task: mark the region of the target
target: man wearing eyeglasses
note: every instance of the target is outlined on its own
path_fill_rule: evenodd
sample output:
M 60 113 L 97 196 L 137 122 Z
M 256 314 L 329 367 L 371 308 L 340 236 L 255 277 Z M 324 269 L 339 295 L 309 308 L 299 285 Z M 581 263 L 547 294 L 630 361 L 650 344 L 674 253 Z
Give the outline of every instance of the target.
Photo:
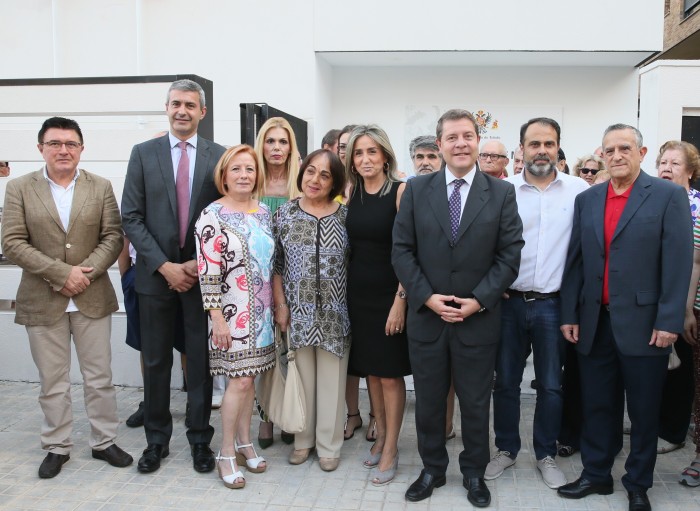
M 42 169 L 10 181 L 6 189 L 2 243 L 4 255 L 23 269 L 17 296 L 15 322 L 26 326 L 31 352 L 39 373 L 41 387 L 39 401 L 44 417 L 41 433 L 42 448 L 48 452 L 39 469 L 39 478 L 54 478 L 70 458 L 72 423 L 71 387 L 69 374 L 71 355 L 70 341 L 72 336 L 83 379 L 86 410 L 91 427 L 89 442 L 93 457 L 118 467 L 130 466 L 134 459 L 115 444 L 118 421 L 115 389 L 112 384 L 110 339 L 111 313 L 119 309 L 116 296 L 107 273 L 108 268 L 116 261 L 123 244 L 119 211 L 110 181 L 78 168 L 83 146 L 82 132 L 76 121 L 54 116 L 43 123 L 38 136 L 38 148 L 46 163 Z
M 557 171 L 560 130 L 558 123 L 550 118 L 534 118 L 524 124 L 520 131 L 520 146 L 523 151 L 525 166 L 522 173 L 507 179 L 515 188 L 518 212 L 523 224 L 524 244 L 517 278 L 506 292 L 508 297 L 502 301 L 501 335 L 496 364 L 496 380 L 493 396 L 494 408 L 493 412 L 496 452 L 486 468 L 485 479 L 495 479 L 515 463 L 521 447 L 519 427 L 520 413 L 520 387 L 528 351 L 532 349 L 535 374 L 538 383 L 532 442 L 538 468 L 546 485 L 555 489 L 567 483 L 566 478 L 555 462 L 562 411 L 561 368 L 564 360 L 565 342 L 559 327 L 560 291 L 568 241 L 572 227 L 575 197 L 589 188 L 582 180 Z
M 499 140 L 491 140 L 482 144 L 479 156 L 479 169 L 495 178 L 504 179 L 507 177 L 507 173 L 506 168 L 509 162 L 505 146 Z

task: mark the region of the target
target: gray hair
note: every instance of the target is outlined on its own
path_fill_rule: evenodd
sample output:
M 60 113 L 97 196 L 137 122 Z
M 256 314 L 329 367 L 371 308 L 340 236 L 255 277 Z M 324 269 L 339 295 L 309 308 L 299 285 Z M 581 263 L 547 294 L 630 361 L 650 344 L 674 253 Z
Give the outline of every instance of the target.
M 415 138 L 410 142 L 409 147 L 410 158 L 413 159 L 415 155 L 415 151 L 418 149 L 423 148 L 436 152 L 440 152 L 436 142 L 436 137 L 431 135 L 423 135 Z
M 605 131 L 603 135 L 603 140 L 609 132 L 620 130 L 632 130 L 635 135 L 637 145 L 638 149 L 643 147 L 643 138 L 641 132 L 637 128 L 626 124 L 620 123 L 614 124 L 609 126 Z
M 166 98 L 166 104 L 168 104 L 170 100 L 170 93 L 172 90 L 176 90 L 188 92 L 194 92 L 198 93 L 200 102 L 200 106 L 202 109 L 206 107 L 205 93 L 202 87 L 197 83 L 189 79 L 182 79 L 176 81 L 171 84 L 168 90 Z

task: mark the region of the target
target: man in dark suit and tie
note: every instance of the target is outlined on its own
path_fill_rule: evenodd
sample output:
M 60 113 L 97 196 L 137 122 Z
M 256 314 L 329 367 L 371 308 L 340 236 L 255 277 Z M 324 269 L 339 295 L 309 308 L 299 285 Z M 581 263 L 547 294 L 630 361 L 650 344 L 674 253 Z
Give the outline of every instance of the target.
M 630 447 L 622 483 L 628 493 L 630 511 L 651 510 L 646 491 L 652 486 L 656 455 L 659 409 L 671 346 L 683 330 L 685 305 L 692 264 L 692 234 L 687 194 L 682 187 L 641 172 L 641 163 L 647 151 L 640 132 L 632 126 L 616 123 L 605 130 L 602 147 L 606 166 L 611 175 L 609 183 L 599 184 L 576 196 L 574 218 L 561 292 L 561 330 L 568 341 L 576 344 L 580 369 L 583 421 L 581 444 L 582 473 L 579 479 L 558 489 L 559 496 L 577 499 L 592 494 L 610 494 L 614 491 L 611 471 L 615 457 L 622 446 L 622 428 L 625 397 L 631 425 Z
M 213 169 L 224 151 L 224 147 L 197 136 L 197 126 L 206 113 L 204 90 L 192 80 L 178 80 L 169 87 L 166 108 L 171 131 L 165 136 L 136 145 L 133 149 L 128 166 L 122 202 L 122 214 L 125 233 L 137 251 L 135 287 L 139 297 L 144 375 L 144 426 L 148 445 L 137 465 L 140 472 L 152 472 L 160 468 L 160 460 L 169 454 L 169 441 L 172 434 L 172 418 L 169 408 L 173 342 L 179 308 L 184 320 L 185 349 L 187 356 L 186 374 L 191 423 L 187 435 L 191 448 L 194 469 L 199 472 L 208 472 L 214 469 L 214 457 L 209 445 L 214 432 L 209 423 L 211 406 L 212 384 L 208 363 L 207 323 L 198 282 L 194 233 L 194 224 L 203 208 L 219 197 L 213 179 Z
M 446 484 L 445 475 L 449 460 L 445 444 L 446 399 L 452 374 L 461 410 L 463 449 L 459 460 L 469 501 L 475 506 L 484 507 L 490 505 L 490 493 L 483 480 L 485 468 L 489 461 L 489 409 L 497 346 L 500 334 L 500 302 L 502 294 L 516 278 L 523 244 L 521 220 L 518 215 L 513 185 L 483 174 L 476 165 L 480 137 L 474 116 L 464 110 L 448 110 L 437 122 L 437 142 L 445 162 L 445 168 L 438 172 L 414 178 L 408 182 L 394 226 L 392 260 L 397 275 L 406 290 L 409 307 L 407 325 L 409 348 L 416 392 L 416 422 L 419 450 L 424 466 L 420 476 L 406 491 L 408 501 L 419 501 L 431 496 L 433 489 Z

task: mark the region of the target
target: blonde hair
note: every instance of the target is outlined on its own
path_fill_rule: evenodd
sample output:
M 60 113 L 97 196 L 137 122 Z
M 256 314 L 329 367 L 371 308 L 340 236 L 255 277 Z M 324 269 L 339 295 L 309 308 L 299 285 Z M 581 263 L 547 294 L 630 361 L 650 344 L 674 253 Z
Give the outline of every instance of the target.
M 250 155 L 253 159 L 255 163 L 256 173 L 255 183 L 252 192 L 252 196 L 255 197 L 257 192 L 260 188 L 260 184 L 262 179 L 262 173 L 258 158 L 254 150 L 250 145 L 244 144 L 240 144 L 227 149 L 223 154 L 215 167 L 214 174 L 214 182 L 217 189 L 222 196 L 225 195 L 228 190 L 224 182 L 227 169 L 234 157 L 240 153 L 245 153 Z
M 299 153 L 294 132 L 291 126 L 287 120 L 281 117 L 272 117 L 265 122 L 259 130 L 255 145 L 255 152 L 257 155 L 258 165 L 261 170 L 260 174 L 262 175 L 259 189 L 259 197 L 266 196 L 266 183 L 268 174 L 267 163 L 264 157 L 264 144 L 265 138 L 270 129 L 277 128 L 281 128 L 286 131 L 289 139 L 290 147 L 290 151 L 286 162 L 287 182 L 287 195 L 290 200 L 300 196 L 296 183 L 299 170 Z
M 396 158 L 388 137 L 385 131 L 376 125 L 358 125 L 352 130 L 347 145 L 345 164 L 346 174 L 352 186 L 353 194 L 359 187 L 364 185 L 363 181 L 361 177 L 354 168 L 353 155 L 355 142 L 362 136 L 367 136 L 375 142 L 380 147 L 387 162 L 384 169 L 387 179 L 378 193 L 380 197 L 386 195 L 391 189 L 392 183 L 401 181 L 398 175 Z
M 598 166 L 598 170 L 601 171 L 605 170 L 605 164 L 603 160 L 599 157 L 593 154 L 589 154 L 583 156 L 578 159 L 573 167 L 572 171 L 574 176 L 580 177 L 580 169 L 584 166 L 587 161 L 595 161 Z

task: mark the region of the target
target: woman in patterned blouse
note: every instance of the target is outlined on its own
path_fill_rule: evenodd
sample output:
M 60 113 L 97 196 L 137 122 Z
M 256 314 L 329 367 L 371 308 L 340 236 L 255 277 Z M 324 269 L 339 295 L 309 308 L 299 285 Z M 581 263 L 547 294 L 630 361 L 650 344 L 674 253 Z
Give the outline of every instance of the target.
M 297 367 L 300 374 L 307 407 L 305 430 L 295 435 L 294 449 L 289 458 L 290 464 L 300 464 L 306 461 L 315 447 L 318 451 L 320 468 L 326 472 L 337 469 L 343 439 L 344 397 L 350 342 L 350 326 L 347 312 L 346 287 L 349 246 L 345 225 L 347 208 L 332 199 L 344 189 L 345 177 L 343 166 L 337 156 L 330 151 L 321 149 L 313 152 L 303 161 L 296 184 L 303 196 L 280 206 L 274 217 L 273 228 L 276 244 L 273 286 L 275 309 L 275 321 L 288 336 L 290 351 L 294 351 Z
M 254 198 L 261 179 L 257 157 L 252 147 L 244 144 L 227 149 L 216 166 L 214 177 L 217 188 L 223 197 L 206 207 L 202 212 L 196 224 L 197 254 L 199 276 L 204 307 L 209 313 L 209 347 L 211 375 L 226 375 L 228 383 L 221 405 L 222 435 L 222 446 L 217 457 L 219 475 L 228 488 L 243 488 L 246 480 L 237 465 L 244 464 L 250 472 L 258 473 L 266 471 L 266 461 L 256 453 L 250 439 L 250 426 L 254 396 L 254 377 L 273 367 L 275 358 L 272 323 L 272 301 L 271 278 L 274 250 L 269 209 Z

